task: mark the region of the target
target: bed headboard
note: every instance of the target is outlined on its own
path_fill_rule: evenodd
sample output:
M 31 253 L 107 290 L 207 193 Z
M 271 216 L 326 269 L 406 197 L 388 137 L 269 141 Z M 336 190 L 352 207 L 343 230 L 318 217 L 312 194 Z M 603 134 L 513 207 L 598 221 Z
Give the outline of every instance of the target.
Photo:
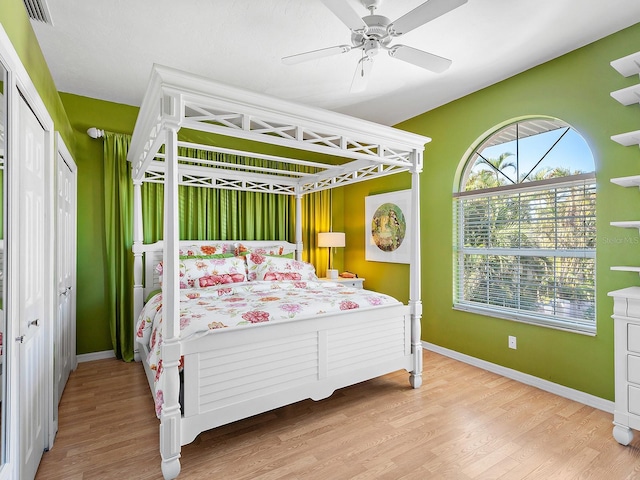
M 162 261 L 164 241 L 160 241 L 155 243 L 143 245 L 144 263 L 143 292 L 143 300 L 145 301 L 150 293 L 160 288 L 158 274 L 155 267 Z M 283 255 L 291 252 L 296 253 L 296 245 L 285 241 L 273 240 L 254 241 L 242 240 L 229 241 L 201 240 L 186 240 L 178 242 L 181 249 L 187 249 L 194 246 L 202 247 L 202 246 L 226 244 L 233 248 L 235 244 L 241 244 L 249 249 L 256 248 L 263 248 L 275 246 L 281 246 Z

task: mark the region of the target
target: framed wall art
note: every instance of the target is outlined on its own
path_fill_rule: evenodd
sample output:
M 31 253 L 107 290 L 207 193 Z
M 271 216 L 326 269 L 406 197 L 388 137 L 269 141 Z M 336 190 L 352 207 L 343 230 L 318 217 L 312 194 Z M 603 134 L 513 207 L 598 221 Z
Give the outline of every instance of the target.
M 403 190 L 384 194 L 368 196 L 365 199 L 365 260 L 398 263 L 410 263 L 410 247 L 409 242 L 411 225 L 410 221 L 411 215 L 411 190 Z

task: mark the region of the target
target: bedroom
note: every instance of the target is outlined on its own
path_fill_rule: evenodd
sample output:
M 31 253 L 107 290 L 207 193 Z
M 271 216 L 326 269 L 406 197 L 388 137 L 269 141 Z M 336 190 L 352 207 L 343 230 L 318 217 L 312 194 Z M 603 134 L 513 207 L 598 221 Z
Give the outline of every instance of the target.
M 634 218 L 637 192 L 610 185 L 609 178 L 636 174 L 637 150 L 611 143 L 610 135 L 637 129 L 637 108 L 623 108 L 609 97 L 609 92 L 635 83 L 634 79 L 621 77 L 608 65 L 611 61 L 637 51 L 640 44 L 640 28 L 635 25 L 580 49 L 402 123 L 398 127 L 430 136 L 434 140 L 425 151 L 425 171 L 422 175 L 423 213 L 423 246 L 423 340 L 439 346 L 608 401 L 613 400 L 613 330 L 610 318 L 612 302 L 605 293 L 639 283 L 636 274 L 609 271 L 610 266 L 620 264 L 636 254 L 635 232 L 610 228 L 610 221 Z M 555 116 L 568 122 L 586 136 L 595 156 L 598 179 L 598 247 L 597 306 L 598 334 L 594 337 L 579 335 L 455 311 L 451 311 L 452 257 L 452 193 L 456 169 L 468 148 L 482 134 L 505 120 L 531 114 Z M 1 20 L 65 138 L 72 148 L 79 170 L 79 196 L 80 200 L 78 248 L 78 355 L 111 351 L 109 327 L 104 315 L 103 272 L 95 264 L 95 246 L 100 245 L 104 236 L 99 192 L 101 188 L 101 166 L 94 161 L 101 156 L 101 145 L 86 136 L 85 129 L 95 126 L 116 132 L 132 132 L 137 112 L 136 108 L 63 93 L 58 95 L 42 62 L 20 2 L 12 1 L 0 14 Z M 367 288 L 385 291 L 399 297 L 406 296 L 406 285 L 390 290 L 383 278 L 405 276 L 405 268 L 394 264 L 374 265 L 363 260 L 360 230 L 364 219 L 364 197 L 384 189 L 374 184 L 363 183 L 335 193 L 335 211 L 340 212 L 345 198 L 360 199 L 355 218 L 337 214 L 334 219 L 336 228 L 344 227 L 350 246 L 335 258 L 339 268 L 355 271 L 367 280 Z M 395 178 L 384 186 L 385 191 L 407 188 L 408 184 Z M 518 337 L 518 350 L 509 350 L 506 340 L 510 335 Z M 93 288 L 81 288 L 91 283 Z

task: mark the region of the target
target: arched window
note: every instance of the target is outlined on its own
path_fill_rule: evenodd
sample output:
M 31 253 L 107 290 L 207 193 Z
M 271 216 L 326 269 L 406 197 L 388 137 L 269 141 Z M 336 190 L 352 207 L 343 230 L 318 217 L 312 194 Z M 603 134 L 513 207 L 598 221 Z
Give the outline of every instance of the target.
M 595 211 L 596 191 L 593 155 L 582 136 L 562 120 L 545 118 L 531 118 L 498 129 L 479 145 L 466 160 L 459 191 L 454 193 L 455 237 L 454 307 L 478 313 L 591 334 L 595 333 L 595 264 L 596 222 Z

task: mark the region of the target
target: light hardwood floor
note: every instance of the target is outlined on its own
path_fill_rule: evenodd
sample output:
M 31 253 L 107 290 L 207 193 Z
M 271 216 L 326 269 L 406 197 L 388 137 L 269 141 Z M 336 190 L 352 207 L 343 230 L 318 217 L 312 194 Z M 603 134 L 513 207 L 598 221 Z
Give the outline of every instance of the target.
M 612 480 L 640 478 L 640 433 L 631 445 L 623 448 L 611 437 L 612 415 L 431 352 L 425 352 L 424 385 L 419 390 L 409 388 L 407 372 L 399 372 L 337 391 L 329 398 L 319 402 L 305 401 L 201 434 L 195 442 L 182 448 L 182 479 L 272 479 L 331 479 L 458 479 L 579 479 Z M 53 449 L 45 453 L 36 480 L 119 479 L 161 479 L 157 421 L 142 366 L 111 359 L 80 364 L 69 380 L 60 405 L 59 430 Z

